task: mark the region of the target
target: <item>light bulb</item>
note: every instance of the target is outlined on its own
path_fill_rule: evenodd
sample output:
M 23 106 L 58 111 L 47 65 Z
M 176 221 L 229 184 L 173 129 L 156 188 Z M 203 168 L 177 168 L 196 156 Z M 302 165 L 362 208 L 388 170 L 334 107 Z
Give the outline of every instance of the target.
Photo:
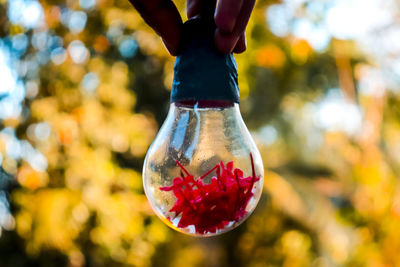
M 210 106 L 198 102 L 193 105 L 178 103 L 171 103 L 167 118 L 148 152 L 143 169 L 144 186 L 146 194 L 153 209 L 158 216 L 172 228 L 184 233 L 195 235 L 213 235 L 222 233 L 234 228 L 246 219 L 256 206 L 262 192 L 263 176 L 263 166 L 260 154 L 241 116 L 238 104 Z
M 210 236 L 220 234 L 233 229 L 245 220 L 255 208 L 262 193 L 264 171 L 261 156 L 240 114 L 236 64 L 232 55 L 224 55 L 217 52 L 213 46 L 211 25 L 201 20 L 197 19 L 185 23 L 186 35 L 186 46 L 176 60 L 174 80 L 171 96 L 171 102 L 168 115 L 146 156 L 143 169 L 144 189 L 153 210 L 167 225 L 180 232 L 197 236 Z

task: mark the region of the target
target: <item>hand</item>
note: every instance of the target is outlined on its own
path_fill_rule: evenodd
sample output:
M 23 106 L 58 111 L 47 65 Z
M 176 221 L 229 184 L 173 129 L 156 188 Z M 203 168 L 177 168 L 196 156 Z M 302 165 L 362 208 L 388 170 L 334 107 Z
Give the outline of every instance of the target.
M 198 16 L 213 16 L 217 27 L 215 33 L 215 44 L 218 50 L 224 53 L 243 53 L 246 49 L 245 29 L 254 6 L 256 0 L 219 0 L 217 5 L 215 0 L 187 0 L 187 14 L 189 19 Z M 172 0 L 129 0 L 150 27 L 152 27 L 161 38 L 171 55 L 176 55 L 177 53 L 181 32 L 182 20 L 178 11 Z

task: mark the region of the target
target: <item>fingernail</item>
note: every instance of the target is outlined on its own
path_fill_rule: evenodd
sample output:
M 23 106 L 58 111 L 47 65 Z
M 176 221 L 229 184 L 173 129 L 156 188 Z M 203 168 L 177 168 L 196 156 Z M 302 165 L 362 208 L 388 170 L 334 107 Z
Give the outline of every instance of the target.
M 235 46 L 233 50 L 234 53 L 242 53 L 246 50 L 247 44 L 246 38 L 244 34 L 242 34 Z

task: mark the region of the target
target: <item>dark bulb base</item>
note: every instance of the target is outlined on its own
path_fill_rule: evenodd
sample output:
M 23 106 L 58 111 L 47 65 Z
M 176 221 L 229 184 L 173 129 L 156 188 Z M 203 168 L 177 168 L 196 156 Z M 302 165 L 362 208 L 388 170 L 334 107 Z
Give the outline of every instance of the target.
M 188 107 L 192 108 L 196 106 L 196 107 L 201 108 L 226 108 L 233 107 L 235 102 L 227 100 L 179 100 L 181 101 L 176 101 L 174 102 L 176 106 L 184 107 Z

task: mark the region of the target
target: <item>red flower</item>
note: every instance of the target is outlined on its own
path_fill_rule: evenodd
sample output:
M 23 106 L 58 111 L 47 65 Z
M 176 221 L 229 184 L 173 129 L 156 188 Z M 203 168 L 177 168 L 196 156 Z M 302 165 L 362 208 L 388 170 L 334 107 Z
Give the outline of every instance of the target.
M 209 233 L 214 233 L 218 230 L 223 228 L 232 222 L 238 222 L 242 217 L 246 215 L 246 207 L 251 197 L 253 196 L 252 189 L 254 185 L 260 178 L 256 176 L 252 154 L 250 153 L 251 164 L 252 168 L 252 176 L 244 177 L 243 171 L 237 168 L 233 169 L 233 162 L 227 162 L 226 167 L 222 161 L 213 168 L 196 180 L 177 160 L 176 162 L 181 168 L 181 176 L 174 178 L 172 186 L 166 187 L 161 187 L 160 190 L 167 191 L 173 191 L 177 200 L 169 212 L 175 212 L 175 216 L 182 215 L 177 226 L 183 228 L 194 225 L 196 233 L 202 234 Z M 210 184 L 204 184 L 202 179 L 214 171 L 217 175 L 212 177 Z

